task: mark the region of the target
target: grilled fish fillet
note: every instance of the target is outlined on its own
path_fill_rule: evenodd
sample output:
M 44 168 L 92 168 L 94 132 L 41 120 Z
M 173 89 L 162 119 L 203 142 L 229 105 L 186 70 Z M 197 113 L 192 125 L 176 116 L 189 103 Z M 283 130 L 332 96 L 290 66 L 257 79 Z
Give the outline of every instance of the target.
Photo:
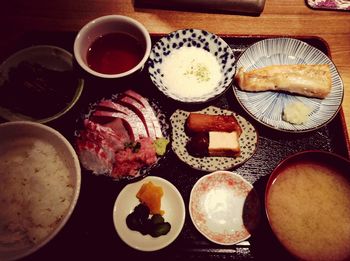
M 241 67 L 238 71 L 235 77 L 235 81 L 241 90 L 254 92 L 265 91 L 283 91 L 298 94 L 309 97 L 324 98 L 331 92 L 331 75 L 329 66 L 325 64 L 305 65 L 307 64 L 297 64 L 295 65 L 273 65 L 257 69 L 247 72 Z

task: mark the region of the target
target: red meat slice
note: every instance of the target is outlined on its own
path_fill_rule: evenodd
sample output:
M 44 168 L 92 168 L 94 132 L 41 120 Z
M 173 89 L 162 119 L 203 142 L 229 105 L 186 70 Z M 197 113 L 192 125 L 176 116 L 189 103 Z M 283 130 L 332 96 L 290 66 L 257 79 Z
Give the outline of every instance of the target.
M 155 132 L 156 138 L 160 138 L 163 137 L 161 128 L 158 120 L 152 108 L 148 102 L 144 97 L 132 90 L 128 90 L 124 92 L 124 94 L 132 98 L 142 105 L 148 112 L 149 116 L 151 119 Z
M 126 124 L 130 135 L 130 137 L 133 141 L 138 140 L 142 137 L 147 137 L 147 132 L 145 128 L 138 128 L 140 127 L 135 120 L 129 117 L 128 115 L 118 112 L 102 111 L 98 110 L 93 113 L 93 116 L 98 116 L 115 118 L 119 118 L 123 120 Z
M 123 123 L 123 120 L 119 118 L 116 118 L 102 125 L 110 128 L 119 136 L 126 140 L 126 142 L 130 142 L 130 136 L 128 131 L 125 127 Z
M 123 113 L 128 116 L 128 122 L 134 122 L 133 126 L 134 125 L 136 129 L 132 129 L 132 132 L 141 133 L 139 134 L 146 137 L 149 135 L 144 133 L 147 133 L 147 129 L 145 125 L 140 118 L 135 112 L 124 106 L 120 104 L 113 102 L 109 100 L 102 100 L 97 106 L 102 107 L 110 109 Z M 129 123 L 129 127 L 133 125 Z M 125 117 L 122 118 L 125 119 Z
M 156 139 L 156 137 L 155 130 L 153 125 L 151 116 L 148 110 L 147 110 L 140 104 L 135 100 L 129 97 L 126 96 L 122 98 L 121 97 L 120 102 L 132 109 L 141 119 L 147 128 L 148 136 L 154 140 Z

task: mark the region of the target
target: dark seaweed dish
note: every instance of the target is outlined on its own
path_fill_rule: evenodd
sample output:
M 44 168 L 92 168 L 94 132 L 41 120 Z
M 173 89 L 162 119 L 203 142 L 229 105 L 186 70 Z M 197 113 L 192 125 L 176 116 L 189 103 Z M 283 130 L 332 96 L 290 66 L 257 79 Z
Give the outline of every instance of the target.
M 36 63 L 31 63 L 27 61 L 23 61 L 16 66 L 11 68 L 8 73 L 8 76 L 0 88 L 1 93 L 0 98 L 0 106 L 4 107 L 14 112 L 19 113 L 38 119 L 47 118 L 63 110 L 72 100 L 75 94 L 78 83 L 78 79 L 75 75 L 73 71 L 58 71 L 46 68 Z

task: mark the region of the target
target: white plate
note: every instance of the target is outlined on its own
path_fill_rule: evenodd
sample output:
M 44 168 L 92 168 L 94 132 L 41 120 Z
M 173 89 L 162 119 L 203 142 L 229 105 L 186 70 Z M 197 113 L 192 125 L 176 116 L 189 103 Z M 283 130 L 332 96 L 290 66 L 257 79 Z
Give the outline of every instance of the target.
M 25 61 L 38 64 L 46 68 L 47 69 L 59 71 L 68 71 L 73 69 L 73 55 L 66 50 L 56 46 L 46 45 L 36 45 L 21 50 L 8 57 L 0 66 L 0 89 L 5 80 L 7 80 L 10 69 Z M 70 110 L 78 100 L 82 92 L 84 83 L 84 79 L 79 79 L 74 95 L 68 105 L 62 108 L 62 110 L 46 118 L 37 119 L 21 113 L 16 112 L 4 107 L 0 106 L 0 117 L 10 121 L 27 120 L 42 123 L 46 123 L 58 118 Z M 33 104 L 33 106 L 38 106 L 37 104 Z
M 192 221 L 199 232 L 212 242 L 224 245 L 232 245 L 247 239 L 251 236 L 251 231 L 255 229 L 259 220 L 259 212 L 260 204 L 256 193 L 252 185 L 239 175 L 235 173 L 226 171 L 216 171 L 216 172 L 206 175 L 199 179 L 194 186 L 190 195 L 189 210 Z
M 226 170 L 236 167 L 242 164 L 250 158 L 255 152 L 258 140 L 258 135 L 253 125 L 241 116 L 231 111 L 212 106 L 210 106 L 198 112 L 213 115 L 234 115 L 242 129 L 242 133 L 239 139 L 241 150 L 241 155 L 234 157 L 194 157 L 189 154 L 186 148 L 187 143 L 190 138 L 186 135 L 185 128 L 185 123 L 190 113 L 190 112 L 178 109 L 172 115 L 170 119 L 172 126 L 172 149 L 179 158 L 181 160 L 190 166 L 195 169 L 207 171 Z
M 343 99 L 343 83 L 335 66 L 331 60 L 320 50 L 302 41 L 291 38 L 273 38 L 260 41 L 252 45 L 241 55 L 237 62 L 237 68 L 243 67 L 246 72 L 255 69 L 271 65 L 286 64 L 327 64 L 330 66 L 332 82 L 332 89 L 330 94 L 324 99 L 311 98 L 285 93 L 267 91 L 265 92 L 250 92 L 242 91 L 236 86 L 232 87 L 239 102 L 242 106 L 251 116 L 264 125 L 280 131 L 293 132 L 304 132 L 314 130 L 323 126 L 333 119 L 339 110 Z M 312 109 L 308 121 L 303 124 L 299 125 L 292 124 L 282 120 L 282 113 L 285 105 L 295 101 L 300 101 Z
M 185 206 L 181 195 L 175 186 L 171 183 L 163 178 L 153 176 L 149 176 L 140 181 L 127 185 L 120 193 L 116 199 L 113 211 L 113 219 L 116 230 L 120 238 L 129 246 L 138 250 L 145 251 L 153 251 L 161 249 L 169 245 L 177 238 L 183 227 L 185 218 Z M 127 227 L 126 218 L 140 202 L 135 196 L 143 184 L 150 181 L 151 181 L 156 185 L 162 187 L 164 192 L 161 203 L 161 209 L 165 211 L 164 217 L 165 221 L 171 223 L 171 228 L 168 234 L 155 238 L 149 235 L 142 235 L 140 232 L 131 230 Z

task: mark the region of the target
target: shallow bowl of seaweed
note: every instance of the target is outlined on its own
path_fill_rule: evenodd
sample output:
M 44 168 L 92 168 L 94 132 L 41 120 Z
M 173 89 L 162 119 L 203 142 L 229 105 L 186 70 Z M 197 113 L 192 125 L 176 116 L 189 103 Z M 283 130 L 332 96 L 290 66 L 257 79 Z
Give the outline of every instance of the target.
M 84 84 L 84 80 L 78 77 L 73 70 L 73 55 L 66 50 L 56 46 L 46 45 L 36 45 L 18 51 L 7 58 L 0 66 L 0 117 L 8 121 L 27 120 L 42 123 L 47 123 L 60 117 L 69 111 L 75 104 L 78 100 L 82 92 Z

